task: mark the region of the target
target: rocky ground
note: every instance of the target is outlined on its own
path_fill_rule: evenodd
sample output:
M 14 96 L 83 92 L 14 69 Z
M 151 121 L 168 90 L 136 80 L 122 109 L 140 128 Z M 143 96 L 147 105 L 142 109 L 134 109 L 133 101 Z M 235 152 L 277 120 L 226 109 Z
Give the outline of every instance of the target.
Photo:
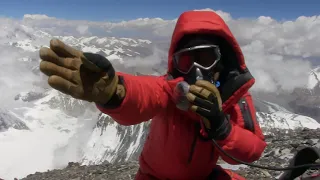
M 77 163 L 70 162 L 66 168 L 59 170 L 53 170 L 45 172 L 38 172 L 21 179 L 24 180 L 103 180 L 107 179 L 114 180 L 127 180 L 134 179 L 135 173 L 137 172 L 138 166 L 137 162 L 128 162 L 120 164 L 110 164 L 106 163 L 101 165 L 83 166 Z M 301 130 L 290 131 L 276 130 L 270 135 L 266 135 L 266 140 L 268 145 L 262 158 L 254 164 L 269 166 L 284 166 L 288 165 L 288 161 L 293 155 L 297 151 L 304 147 L 311 146 L 320 148 L 320 130 L 299 129 Z M 266 180 L 274 179 L 282 172 L 265 170 L 256 168 L 241 168 L 235 171 L 250 180 Z M 306 174 L 320 173 L 320 169 L 314 169 L 307 172 Z
M 289 161 L 297 151 L 305 147 L 313 147 L 320 148 L 320 129 L 315 130 L 305 129 L 299 129 L 301 130 L 289 131 L 287 132 L 283 130 L 276 130 L 270 135 L 265 135 L 268 145 L 264 153 L 262 158 L 254 164 L 266 166 L 285 167 L 288 165 Z M 277 171 L 273 171 L 255 168 L 240 168 L 237 172 L 248 179 L 258 179 L 260 180 L 265 179 L 267 180 L 274 179 L 283 172 Z M 320 173 L 320 169 L 314 169 L 306 172 L 303 176 L 307 176 L 311 174 Z
M 66 168 L 61 170 L 54 170 L 41 173 L 38 172 L 34 174 L 28 176 L 21 180 L 133 180 L 138 169 L 138 162 L 128 162 L 120 164 L 109 164 L 107 163 L 99 165 L 82 166 L 78 163 L 74 163 L 70 162 Z

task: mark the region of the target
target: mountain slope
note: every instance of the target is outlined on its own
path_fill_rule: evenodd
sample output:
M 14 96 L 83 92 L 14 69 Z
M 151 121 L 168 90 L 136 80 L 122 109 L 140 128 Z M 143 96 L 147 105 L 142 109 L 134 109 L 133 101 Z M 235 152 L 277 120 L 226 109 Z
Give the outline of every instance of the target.
M 8 130 L 9 128 L 13 128 L 19 130 L 27 130 L 29 129 L 27 125 L 19 118 L 12 112 L 8 111 L 9 110 L 0 109 L 0 132 L 2 132 Z
M 254 98 L 254 102 L 257 110 L 257 114 L 256 114 L 261 127 L 262 127 L 265 133 L 269 133 L 269 129 L 291 129 L 304 128 L 315 129 L 320 128 L 320 125 L 316 120 L 309 117 L 297 114 L 291 112 L 285 108 L 276 104 L 262 100 L 258 98 Z
M 149 127 L 149 123 L 142 123 L 138 125 L 126 127 L 120 125 L 115 122 L 107 115 L 100 115 L 99 121 L 91 135 L 90 141 L 88 143 L 81 162 L 86 165 L 91 164 L 98 164 L 106 161 L 111 163 L 118 162 L 124 162 L 130 160 L 137 160 L 138 156 L 142 149 L 146 138 Z M 264 106 L 270 111 L 261 112 L 257 112 L 257 118 L 265 134 L 275 134 L 279 129 L 288 131 L 303 128 L 315 129 L 320 128 L 320 124 L 315 120 L 311 118 L 293 113 L 278 105 L 266 101 L 256 100 L 256 104 L 260 104 L 259 106 L 260 110 Z
M 7 179 L 13 179 L 13 177 L 21 177 L 35 171 L 46 171 L 44 170 L 55 168 L 66 159 L 66 163 L 71 159 L 76 159 L 71 156 L 60 155 L 58 149 L 65 146 L 69 143 L 68 140 L 75 134 L 75 130 L 79 127 L 79 121 L 81 120 L 63 113 L 63 111 L 57 108 L 53 108 L 50 100 L 58 96 L 57 92 L 52 90 L 45 93 L 38 98 L 23 96 L 18 100 L 25 100 L 25 102 L 21 103 L 27 105 L 24 107 L 18 107 L 12 110 L 19 119 L 18 123 L 28 128 L 17 129 L 11 128 L 4 132 L 0 132 L 0 177 Z M 6 121 L 13 119 L 11 117 L 5 116 Z M 31 93 L 22 93 L 26 95 Z M 56 162 L 58 158 L 60 162 Z
M 27 82 L 33 85 L 30 89 L 21 86 L 23 92 L 17 93 L 12 100 L 13 104 L 17 105 L 14 109 L 0 111 L 0 121 L 1 131 L 6 131 L 0 133 L 0 147 L 2 147 L 0 153 L 0 177 L 4 177 L 10 179 L 14 177 L 21 177 L 35 171 L 43 171 L 47 169 L 58 168 L 62 167 L 69 161 L 80 161 L 82 157 L 82 151 L 87 148 L 82 144 L 88 143 L 90 137 L 98 120 L 99 113 L 94 104 L 80 101 L 60 93 L 50 88 L 46 82 L 47 78 L 42 75 L 39 70 L 39 60 L 38 50 L 44 45 L 48 45 L 50 39 L 54 37 L 47 33 L 29 27 L 17 25 L 13 31 L 9 29 L 4 29 L 6 36 L 0 37 L 2 47 L 6 47 L 8 51 L 15 53 L 12 59 L 8 59 L 12 64 L 10 68 L 14 66 L 13 62 L 21 65 L 14 71 L 29 71 L 36 75 L 35 81 Z M 152 44 L 149 40 L 108 37 L 104 38 L 92 37 L 82 37 L 78 38 L 70 36 L 57 36 L 71 46 L 78 48 L 82 50 L 101 54 L 107 57 L 114 62 L 116 68 L 129 72 L 135 72 L 128 67 L 124 66 L 122 60 L 129 57 L 133 58 L 136 56 L 143 57 L 152 54 Z M 130 144 L 134 140 L 129 138 L 121 131 L 122 136 L 126 137 L 122 139 L 123 144 Z M 122 131 L 134 134 L 140 131 L 136 131 L 138 127 Z M 13 77 L 9 76 L 1 78 L 8 80 Z M 22 160 L 32 163 L 18 163 Z M 24 130 L 22 125 L 25 125 L 29 130 Z M 18 152 L 22 147 L 26 151 Z M 95 142 L 95 138 L 91 137 L 91 141 Z M 136 146 L 131 146 L 133 152 Z M 126 145 L 122 151 L 125 151 Z M 20 130 L 12 129 L 16 128 Z
M 71 163 L 71 161 L 65 169 L 53 170 L 47 172 L 31 174 L 22 179 L 24 180 L 38 180 L 42 179 L 53 180 L 58 179 L 63 180 L 76 179 L 80 180 L 85 179 L 97 180 L 102 179 L 107 179 L 122 180 L 126 179 L 133 180 L 139 167 L 137 161 L 126 161 L 128 162 L 114 163 L 112 164 L 105 162 L 98 165 L 82 165 L 78 163 Z M 254 163 L 265 166 L 283 167 L 288 166 L 289 160 L 297 151 L 304 147 L 309 147 L 311 146 L 320 148 L 320 130 L 300 129 L 298 130 L 285 132 L 280 130 L 274 135 L 265 137 L 268 144 L 267 148 L 261 159 Z M 234 170 L 235 172 L 240 174 L 248 180 L 268 180 L 273 179 L 280 175 L 282 172 L 275 171 L 271 171 L 244 166 Z M 320 173 L 316 171 L 307 171 L 303 176 Z M 292 138 L 294 136 L 297 138 Z
M 149 123 L 142 123 L 138 125 L 132 126 L 122 126 L 117 123 L 111 118 L 107 115 L 103 114 L 100 114 L 98 123 L 92 133 L 90 139 L 87 144 L 84 151 L 85 152 L 81 162 L 86 165 L 95 164 L 99 164 L 106 161 L 114 163 L 115 162 L 124 162 L 130 160 L 137 160 L 140 154 L 147 136 L 149 127 Z
M 308 84 L 307 88 L 309 89 L 318 91 L 320 88 L 320 67 L 313 69 L 310 73 L 309 77 Z M 315 92 L 316 94 L 318 93 L 316 92 Z M 320 94 L 320 91 L 319 92 Z
M 296 113 L 302 114 L 313 118 L 320 122 L 320 67 L 318 67 L 311 71 L 309 77 L 309 83 L 307 87 L 305 88 L 296 88 L 292 93 L 296 98 L 289 103 L 289 104 L 293 109 Z

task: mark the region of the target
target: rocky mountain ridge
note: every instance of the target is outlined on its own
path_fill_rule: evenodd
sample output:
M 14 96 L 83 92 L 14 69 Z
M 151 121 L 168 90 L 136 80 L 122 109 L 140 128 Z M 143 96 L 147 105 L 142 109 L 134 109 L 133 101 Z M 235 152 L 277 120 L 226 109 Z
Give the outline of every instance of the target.
M 112 163 L 104 162 L 98 165 L 82 165 L 79 163 L 70 162 L 66 168 L 57 170 L 52 170 L 45 172 L 39 172 L 30 175 L 20 180 L 40 180 L 44 179 L 49 180 L 120 180 L 130 179 L 133 180 L 139 167 L 137 161 L 126 161 L 128 162 L 116 163 Z M 266 138 L 268 145 L 261 159 L 254 163 L 255 164 L 266 166 L 283 167 L 288 166 L 289 161 L 297 151 L 305 147 L 313 147 L 320 148 L 320 129 L 312 130 L 304 128 L 295 130 L 283 131 L 275 129 L 273 135 L 267 135 Z M 234 171 L 249 180 L 269 180 L 276 179 L 281 173 L 281 172 L 248 167 L 246 166 L 238 168 L 238 169 Z M 320 174 L 320 169 L 313 169 L 306 172 L 303 176 L 304 177 L 316 174 Z

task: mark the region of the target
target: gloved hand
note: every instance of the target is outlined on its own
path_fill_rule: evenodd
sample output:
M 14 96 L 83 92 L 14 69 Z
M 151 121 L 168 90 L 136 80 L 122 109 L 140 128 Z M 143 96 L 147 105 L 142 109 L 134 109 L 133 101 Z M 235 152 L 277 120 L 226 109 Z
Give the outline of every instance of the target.
M 119 80 L 112 65 L 109 60 L 99 54 L 87 53 L 82 52 L 71 47 L 56 39 L 52 39 L 50 42 L 50 48 L 44 47 L 40 49 L 40 57 L 42 60 L 40 64 L 40 70 L 49 77 L 48 84 L 53 88 L 66 94 L 70 95 L 74 98 L 91 102 L 95 102 L 101 104 L 106 104 L 117 91 L 118 80 Z M 124 96 L 123 91 L 121 96 Z
M 203 129 L 205 129 L 206 135 L 202 134 L 205 139 L 213 139 L 220 140 L 225 139 L 231 130 L 231 124 L 222 111 L 222 102 L 219 91 L 213 84 L 207 81 L 203 80 L 198 80 L 195 84 L 190 86 L 187 96 L 188 99 L 192 105 L 191 105 L 190 109 L 202 117 L 202 125 L 204 125 Z

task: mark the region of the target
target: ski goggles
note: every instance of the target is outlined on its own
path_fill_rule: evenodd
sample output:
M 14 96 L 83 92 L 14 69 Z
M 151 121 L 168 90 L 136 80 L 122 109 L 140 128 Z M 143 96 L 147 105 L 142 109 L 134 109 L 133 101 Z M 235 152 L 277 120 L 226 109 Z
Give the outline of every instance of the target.
M 217 64 L 221 58 L 220 48 L 216 45 L 198 45 L 200 46 L 195 46 L 188 48 L 183 49 L 175 53 L 173 56 L 174 65 L 178 71 L 184 74 L 188 74 L 194 66 L 198 67 L 198 68 L 206 70 L 209 70 Z

